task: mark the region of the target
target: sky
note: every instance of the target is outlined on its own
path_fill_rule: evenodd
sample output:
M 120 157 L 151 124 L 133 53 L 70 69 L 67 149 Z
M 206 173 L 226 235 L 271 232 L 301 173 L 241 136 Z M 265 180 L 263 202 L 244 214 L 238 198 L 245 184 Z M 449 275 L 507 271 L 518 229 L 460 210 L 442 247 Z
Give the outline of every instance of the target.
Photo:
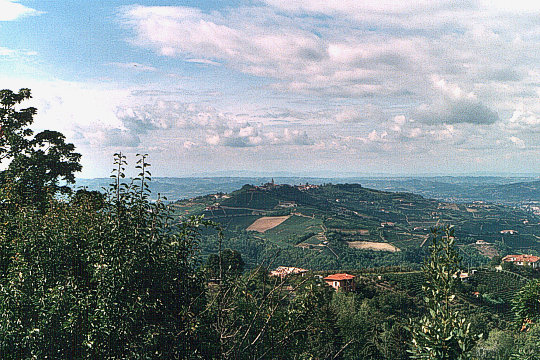
M 540 174 L 540 5 L 537 1 L 327 0 L 187 0 L 183 1 L 45 0 L 0 0 L 0 87 L 9 89 L 30 88 L 34 97 L 22 105 L 38 107 L 33 128 L 61 131 L 83 156 L 81 177 L 106 177 L 111 173 L 113 153 L 122 151 L 133 166 L 136 154 L 148 153 L 154 176 L 183 176 L 234 173 L 238 171 L 324 176 L 385 174 L 389 175 Z

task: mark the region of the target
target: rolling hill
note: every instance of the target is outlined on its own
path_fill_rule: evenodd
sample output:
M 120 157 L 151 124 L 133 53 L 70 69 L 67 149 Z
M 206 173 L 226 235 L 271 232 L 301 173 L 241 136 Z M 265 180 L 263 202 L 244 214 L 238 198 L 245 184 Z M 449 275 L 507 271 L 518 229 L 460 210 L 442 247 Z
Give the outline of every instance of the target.
M 439 224 L 451 224 L 455 226 L 459 244 L 465 258 L 470 263 L 484 263 L 490 260 L 485 255 L 492 256 L 509 252 L 540 252 L 540 217 L 518 208 L 481 202 L 459 204 L 430 199 L 411 193 L 382 191 L 366 188 L 358 184 L 294 185 L 274 185 L 270 183 L 263 186 L 246 185 L 228 194 L 219 193 L 176 202 L 172 205 L 178 217 L 199 214 L 217 222 L 224 228 L 225 246 L 242 251 L 252 265 L 273 256 L 280 265 L 300 266 L 316 269 L 331 269 L 394 265 L 405 265 L 417 266 L 422 260 L 424 250 L 422 246 L 429 235 L 429 229 Z M 206 252 L 216 251 L 216 236 L 210 232 L 201 246 Z

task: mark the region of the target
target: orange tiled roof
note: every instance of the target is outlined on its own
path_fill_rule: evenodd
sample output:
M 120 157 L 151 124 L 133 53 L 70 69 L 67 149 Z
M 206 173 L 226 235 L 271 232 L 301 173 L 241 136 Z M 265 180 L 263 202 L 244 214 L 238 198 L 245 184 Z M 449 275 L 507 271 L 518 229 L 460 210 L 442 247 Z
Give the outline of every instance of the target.
M 506 261 L 521 262 L 525 262 L 532 263 L 539 261 L 540 261 L 540 257 L 532 255 L 507 255 L 501 260 Z
M 354 279 L 355 277 L 356 276 L 344 273 L 339 273 L 331 275 L 330 275 L 324 278 L 324 280 L 336 280 L 334 281 L 347 280 Z

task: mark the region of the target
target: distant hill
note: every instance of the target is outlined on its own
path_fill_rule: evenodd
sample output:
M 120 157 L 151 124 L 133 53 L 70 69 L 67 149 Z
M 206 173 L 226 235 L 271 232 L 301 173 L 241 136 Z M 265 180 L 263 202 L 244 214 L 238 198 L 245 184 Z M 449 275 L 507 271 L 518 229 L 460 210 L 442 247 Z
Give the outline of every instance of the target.
M 389 178 L 317 178 L 295 177 L 276 177 L 275 182 L 279 184 L 289 184 L 293 185 L 309 183 L 318 185 L 332 183 L 359 183 L 365 187 L 386 191 L 415 193 L 425 197 L 448 201 L 459 202 L 486 201 L 514 205 L 527 201 L 540 201 L 540 180 L 534 180 L 530 178 L 484 177 L 449 177 Z M 150 185 L 154 198 L 158 193 L 172 201 L 221 192 L 229 193 L 241 188 L 245 184 L 259 185 L 269 182 L 272 178 L 262 177 L 206 177 L 188 178 L 154 177 Z M 98 178 L 94 179 L 77 179 L 76 186 L 89 188 L 91 190 L 99 190 L 103 187 L 107 187 L 110 182 L 109 178 Z
M 516 204 L 528 201 L 540 201 L 540 180 L 526 181 L 507 183 L 501 183 L 504 179 L 494 178 L 465 178 L 460 181 L 455 180 L 452 182 L 447 178 L 419 178 L 417 179 L 410 179 L 366 180 L 362 182 L 364 185 L 388 191 L 406 191 L 416 193 L 428 197 L 453 201 L 462 202 L 483 201 L 507 204 Z
M 224 228 L 225 246 L 241 251 L 250 263 L 257 263 L 275 255 L 279 265 L 305 267 L 313 269 L 340 269 L 379 266 L 417 265 L 422 261 L 423 247 L 431 227 L 442 224 L 454 224 L 460 248 L 468 263 L 481 264 L 489 261 L 486 255 L 492 256 L 509 252 L 540 252 L 540 217 L 518 208 L 482 202 L 472 203 L 456 203 L 426 198 L 420 195 L 404 192 L 391 192 L 367 188 L 360 184 L 288 185 L 246 185 L 229 193 L 218 193 L 177 201 L 172 206 L 177 216 L 202 215 L 221 224 Z M 217 238 L 210 234 L 201 245 L 206 253 L 217 251 Z
M 495 201 L 505 203 L 528 201 L 540 201 L 540 180 L 529 182 L 523 182 L 486 187 L 477 189 L 481 196 L 488 201 Z

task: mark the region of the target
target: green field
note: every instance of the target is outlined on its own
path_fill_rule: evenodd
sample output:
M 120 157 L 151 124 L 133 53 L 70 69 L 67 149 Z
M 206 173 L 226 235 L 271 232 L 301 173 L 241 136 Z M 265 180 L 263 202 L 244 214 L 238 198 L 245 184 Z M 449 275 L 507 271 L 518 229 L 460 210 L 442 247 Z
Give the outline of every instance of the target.
M 284 243 L 295 245 L 304 240 L 307 235 L 311 236 L 322 232 L 322 220 L 315 218 L 315 219 L 294 215 L 276 227 L 267 231 L 263 234 L 264 238 L 274 242 L 286 242 Z

